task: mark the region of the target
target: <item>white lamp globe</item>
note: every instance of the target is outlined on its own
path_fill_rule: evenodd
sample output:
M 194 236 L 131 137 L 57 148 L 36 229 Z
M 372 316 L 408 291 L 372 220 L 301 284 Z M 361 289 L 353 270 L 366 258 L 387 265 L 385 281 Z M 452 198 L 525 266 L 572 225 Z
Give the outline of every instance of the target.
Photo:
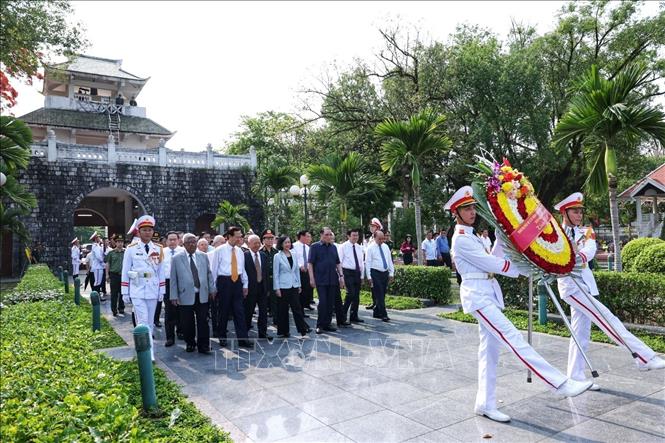
M 1 172 L 0 173 L 0 186 L 4 186 L 7 180 L 7 178 L 5 174 Z
M 297 185 L 293 184 L 289 189 L 289 192 L 292 196 L 296 197 L 300 195 L 300 189 Z
M 302 174 L 300 178 L 300 183 L 302 186 L 306 186 L 309 185 L 310 181 L 306 174 Z

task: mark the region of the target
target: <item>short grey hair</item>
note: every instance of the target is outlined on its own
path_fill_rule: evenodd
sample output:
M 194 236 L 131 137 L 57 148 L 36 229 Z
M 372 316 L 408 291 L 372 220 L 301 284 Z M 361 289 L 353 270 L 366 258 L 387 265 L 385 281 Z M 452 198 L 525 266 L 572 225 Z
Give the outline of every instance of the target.
M 187 233 L 182 236 L 183 243 L 188 241 L 187 240 L 193 237 L 195 239 L 197 238 L 194 234 L 190 233 Z
M 208 245 L 208 241 L 204 238 L 200 238 L 197 243 L 197 246 L 202 243 L 206 243 L 204 244 Z
M 212 241 L 213 245 L 224 240 L 224 237 L 221 235 L 216 235 Z
M 247 240 L 248 243 L 253 240 L 255 239 L 260 241 L 260 237 L 258 235 L 252 234 L 251 236 L 250 234 Z

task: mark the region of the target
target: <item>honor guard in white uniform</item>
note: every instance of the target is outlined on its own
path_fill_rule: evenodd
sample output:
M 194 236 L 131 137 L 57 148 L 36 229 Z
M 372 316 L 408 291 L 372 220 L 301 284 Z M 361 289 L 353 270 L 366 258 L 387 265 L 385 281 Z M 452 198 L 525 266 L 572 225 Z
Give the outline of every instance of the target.
M 133 303 L 136 322 L 148 326 L 150 331 L 151 349 L 151 356 L 154 362 L 154 346 L 152 342 L 152 337 L 154 325 L 154 316 L 157 303 L 162 301 L 165 293 L 165 281 L 163 261 L 164 255 L 162 245 L 150 241 L 154 231 L 155 221 L 153 217 L 147 215 L 139 218 L 137 222 L 140 238 L 138 242 L 132 243 L 127 247 L 124 255 L 121 279 L 121 292 L 125 303 Z
M 554 209 L 561 213 L 564 231 L 570 240 L 576 253 L 576 261 L 582 263 L 582 281 L 577 280 L 582 289 L 574 282 L 572 277 L 562 277 L 557 280 L 559 294 L 571 307 L 571 320 L 572 328 L 583 350 L 587 350 L 590 339 L 591 322 L 595 323 L 604 333 L 618 345 L 626 348 L 637 355 L 635 360 L 639 368 L 645 370 L 665 368 L 665 361 L 656 355 L 654 351 L 627 330 L 620 320 L 605 306 L 595 298 L 599 293 L 592 271 L 587 264 L 595 257 L 597 247 L 594 233 L 591 227 L 586 228 L 582 226 L 584 212 L 583 195 L 577 191 L 555 205 Z M 567 372 L 569 377 L 576 380 L 585 380 L 585 362 L 578 348 L 572 339 L 569 346 L 568 367 Z M 598 384 L 593 384 L 591 390 L 600 390 Z
M 583 383 L 571 380 L 551 365 L 530 346 L 511 322 L 501 312 L 504 307 L 502 292 L 493 274 L 500 274 L 516 278 L 520 273 L 509 260 L 488 254 L 481 239 L 475 235 L 473 226 L 476 216 L 473 189 L 469 186 L 464 186 L 456 192 L 443 208 L 449 210 L 456 219 L 457 223 L 452 239 L 451 256 L 462 279 L 460 287 L 460 295 L 464 312 L 472 315 L 478 320 L 480 339 L 478 355 L 478 388 L 475 406 L 476 414 L 485 416 L 495 421 L 506 422 L 510 420 L 509 416 L 497 410 L 495 392 L 497 367 L 500 349 L 502 345 L 508 349 L 549 387 L 558 394 L 566 396 L 575 396 L 580 394 L 591 386 L 590 382 Z M 502 249 L 497 240 L 494 253 L 498 254 Z
M 94 281 L 92 289 L 99 292 L 101 291 L 101 285 L 105 270 L 103 241 L 97 232 L 95 231 L 90 238 L 93 243 L 91 251 L 89 255 L 88 264 L 94 276 Z
M 78 238 L 74 238 L 71 242 L 71 250 L 72 272 L 72 278 L 78 278 L 81 259 L 81 255 Z
M 137 227 L 137 219 L 134 219 L 134 220 L 127 234 L 129 237 L 130 235 L 132 240 L 131 240 L 130 244 L 133 243 L 138 242 L 140 241 L 138 228 Z

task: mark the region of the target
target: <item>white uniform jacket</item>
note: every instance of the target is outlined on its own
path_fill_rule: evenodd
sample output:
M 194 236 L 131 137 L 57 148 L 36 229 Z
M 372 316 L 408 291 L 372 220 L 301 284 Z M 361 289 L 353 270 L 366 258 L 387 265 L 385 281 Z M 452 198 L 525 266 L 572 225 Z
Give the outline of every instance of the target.
M 501 289 L 497 281 L 492 274 L 500 274 L 512 277 L 520 276 L 517 268 L 508 260 L 491 255 L 486 252 L 482 239 L 474 235 L 472 227 L 457 224 L 452 239 L 451 255 L 456 267 L 457 271 L 462 277 L 462 282 L 460 288 L 460 295 L 464 312 L 469 313 L 482 308 L 490 304 L 494 304 L 500 308 L 505 308 Z
M 77 246 L 72 246 L 71 251 L 71 260 L 73 265 L 79 265 L 80 263 L 80 248 Z
M 145 248 L 145 244 L 139 241 L 138 243 L 132 243 L 127 247 L 124 255 L 121 280 L 121 293 L 129 296 L 134 299 L 162 299 L 165 292 L 165 279 L 163 261 L 163 249 L 161 245 L 153 243 L 152 241 L 148 243 L 149 248 L 147 254 Z
M 104 250 L 102 245 L 96 243 L 92 245 L 89 261 L 90 270 L 92 271 L 101 270 L 105 269 L 104 256 L 105 258 Z
M 576 252 L 576 260 L 581 260 L 583 269 L 581 273 L 582 279 L 587 288 L 589 294 L 596 296 L 599 292 L 592 272 L 587 263 L 594 258 L 596 253 L 597 247 L 595 236 L 591 228 L 579 227 L 574 227 L 574 245 Z M 571 277 L 563 277 L 558 279 L 558 290 L 561 297 L 572 295 L 580 292 L 580 290 Z

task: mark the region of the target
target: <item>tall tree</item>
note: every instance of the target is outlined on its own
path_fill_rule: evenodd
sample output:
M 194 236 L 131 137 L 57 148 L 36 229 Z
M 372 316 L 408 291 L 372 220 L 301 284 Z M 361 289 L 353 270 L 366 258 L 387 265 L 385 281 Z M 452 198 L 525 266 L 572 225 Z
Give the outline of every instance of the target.
M 249 229 L 249 223 L 243 214 L 248 211 L 248 206 L 244 204 L 240 204 L 234 205 L 227 200 L 220 202 L 215 218 L 211 224 L 211 228 L 216 229 L 223 225 L 228 226 L 237 226 L 242 228 L 246 233 Z
M 427 109 L 411 117 L 408 121 L 387 120 L 379 124 L 376 128 L 376 134 L 387 139 L 382 143 L 381 164 L 384 171 L 393 174 L 400 172 L 405 168 L 409 170 L 413 190 L 415 210 L 416 233 L 418 245 L 418 263 L 422 264 L 422 252 L 420 248 L 422 241 L 421 201 L 421 172 L 426 162 L 446 153 L 450 149 L 452 142 L 444 133 L 444 127 L 445 117 L 430 109 Z
M 643 140 L 652 139 L 658 143 L 665 144 L 665 114 L 658 108 L 651 105 L 648 97 L 643 94 L 644 86 L 648 84 L 652 75 L 643 64 L 634 64 L 625 68 L 611 79 L 603 78 L 595 65 L 581 78 L 578 94 L 571 99 L 570 107 L 558 123 L 553 141 L 558 148 L 564 148 L 570 143 L 578 141 L 585 147 L 585 153 L 590 169 L 586 184 L 590 192 L 597 194 L 605 194 L 609 191 L 609 203 L 615 255 L 615 268 L 621 272 L 620 224 L 617 198 L 617 145 L 623 143 L 636 144 Z
M 279 216 L 282 205 L 284 190 L 289 188 L 296 180 L 298 176 L 298 172 L 293 166 L 287 165 L 278 165 L 273 163 L 269 163 L 259 168 L 257 179 L 255 186 L 255 194 L 267 196 L 272 194 L 274 211 L 274 228 L 275 234 L 279 234 Z M 269 200 L 265 197 L 264 201 Z

